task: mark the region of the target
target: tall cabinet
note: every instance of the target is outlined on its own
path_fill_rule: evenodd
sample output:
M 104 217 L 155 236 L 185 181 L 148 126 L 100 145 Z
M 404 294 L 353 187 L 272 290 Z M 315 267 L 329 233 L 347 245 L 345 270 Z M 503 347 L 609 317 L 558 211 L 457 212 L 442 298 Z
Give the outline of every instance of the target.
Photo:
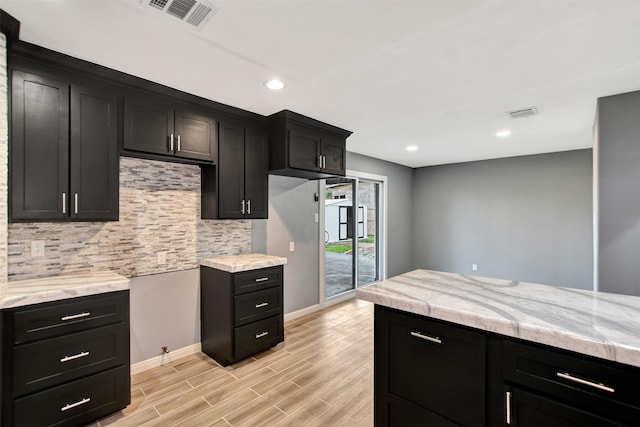
M 88 84 L 57 72 L 54 77 L 44 69 L 20 67 L 12 69 L 10 180 L 10 219 L 16 221 L 118 220 L 118 199 L 117 98 L 109 88 L 97 83 Z
M 628 294 L 640 296 L 640 266 L 637 255 L 640 251 L 640 199 L 639 195 L 640 179 L 640 91 L 598 98 L 595 132 L 594 157 L 594 176 L 597 222 L 597 282 L 600 291 Z
M 219 129 L 218 159 L 215 166 L 202 166 L 202 218 L 209 219 L 264 219 L 268 217 L 268 155 L 269 149 L 266 129 L 258 124 L 241 123 L 232 121 L 220 121 Z

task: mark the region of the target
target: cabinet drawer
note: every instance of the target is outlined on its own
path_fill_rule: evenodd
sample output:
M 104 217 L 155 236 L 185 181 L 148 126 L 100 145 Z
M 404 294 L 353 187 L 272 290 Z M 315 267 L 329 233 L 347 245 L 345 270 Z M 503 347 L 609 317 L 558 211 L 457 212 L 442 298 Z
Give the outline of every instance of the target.
M 124 367 L 118 368 L 75 381 L 18 399 L 14 400 L 14 425 L 34 427 L 43 426 L 68 426 L 82 425 L 123 408 L 130 403 L 130 397 L 127 378 L 130 372 Z
M 640 368 L 610 363 L 606 361 L 570 353 L 555 349 L 551 350 L 543 347 L 506 340 L 503 344 L 504 370 L 504 379 L 543 390 L 548 394 L 584 404 L 600 404 L 597 398 L 610 400 L 640 407 Z
M 13 350 L 14 367 L 13 372 L 13 397 L 21 396 L 30 393 L 87 375 L 122 365 L 128 365 L 128 330 L 124 323 L 99 328 L 17 346 Z
M 283 340 L 283 329 L 282 316 L 276 316 L 245 325 L 234 329 L 234 347 L 235 359 L 239 359 L 256 353 L 263 350 L 274 346 Z
M 234 293 L 236 295 L 281 285 L 282 283 L 282 266 L 277 266 L 256 270 L 252 270 L 244 272 L 235 273 L 233 278 L 234 284 Z
M 388 316 L 388 322 L 381 322 L 378 327 L 387 327 L 389 340 L 388 347 L 388 391 L 392 394 L 410 401 L 446 418 L 454 423 L 469 426 L 483 426 L 485 421 L 485 372 L 486 338 L 483 334 L 431 320 L 398 313 L 390 312 Z
M 282 310 L 282 302 L 283 298 L 281 285 L 276 287 L 264 290 L 240 295 L 234 297 L 235 301 L 235 326 L 239 326 L 268 317 L 280 314 Z
M 84 330 L 119 322 L 123 322 L 128 319 L 129 309 L 128 291 L 121 291 L 95 296 L 75 298 L 67 302 L 59 301 L 34 305 L 27 308 L 20 308 L 7 310 L 9 316 L 13 316 L 14 334 L 14 343 L 18 344 Z

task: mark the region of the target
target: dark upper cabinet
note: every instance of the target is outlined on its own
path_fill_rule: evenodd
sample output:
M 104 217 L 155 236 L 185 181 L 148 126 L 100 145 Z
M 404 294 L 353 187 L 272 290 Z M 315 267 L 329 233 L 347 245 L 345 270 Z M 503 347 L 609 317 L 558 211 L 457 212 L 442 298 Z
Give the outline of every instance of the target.
M 124 133 L 123 148 L 127 150 L 157 155 L 188 159 L 205 162 L 214 162 L 217 143 L 216 121 L 210 111 L 193 106 L 184 105 L 159 97 L 138 95 L 126 97 L 124 105 Z
M 202 166 L 202 208 L 201 217 L 207 219 L 263 219 L 268 217 L 268 143 L 266 131 L 263 127 L 249 125 L 228 121 L 221 121 L 219 125 L 218 157 L 216 166 Z
M 335 176 L 344 176 L 346 169 L 346 139 L 351 132 L 287 110 L 269 116 L 269 172 L 273 174 L 298 177 L 310 179 L 317 179 Z
M 62 78 L 50 78 L 49 74 L 15 69 L 12 71 L 10 176 L 10 216 L 12 221 L 103 220 L 118 220 L 118 212 L 117 98 L 107 89 L 100 89 L 98 85 L 91 89 Z

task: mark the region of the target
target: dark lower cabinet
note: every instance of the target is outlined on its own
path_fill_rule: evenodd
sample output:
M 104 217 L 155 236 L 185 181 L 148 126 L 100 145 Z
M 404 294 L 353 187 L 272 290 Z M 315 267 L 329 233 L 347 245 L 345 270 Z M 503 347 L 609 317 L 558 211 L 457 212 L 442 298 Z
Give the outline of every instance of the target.
M 235 273 L 231 273 L 213 268 L 200 266 L 201 302 L 201 339 L 203 352 L 225 366 L 277 345 L 284 340 L 283 315 L 283 266 L 277 266 Z
M 640 426 L 640 368 L 624 365 L 542 345 L 518 340 L 376 305 L 375 310 L 374 384 L 375 392 L 375 426 L 523 426 L 528 427 L 595 426 Z
M 60 74 L 41 67 L 20 66 L 12 68 L 10 164 L 10 220 L 16 221 L 118 220 L 119 172 L 119 161 L 117 145 L 117 97 L 107 88 L 99 84 L 78 83 L 70 76 L 67 80 L 63 74 L 55 78 L 49 76 Z
M 0 330 L 2 346 L 0 352 L 2 363 L 0 398 L 0 424 L 7 427 L 68 426 L 81 426 L 126 407 L 130 401 L 129 290 L 108 293 L 7 309 L 0 311 Z

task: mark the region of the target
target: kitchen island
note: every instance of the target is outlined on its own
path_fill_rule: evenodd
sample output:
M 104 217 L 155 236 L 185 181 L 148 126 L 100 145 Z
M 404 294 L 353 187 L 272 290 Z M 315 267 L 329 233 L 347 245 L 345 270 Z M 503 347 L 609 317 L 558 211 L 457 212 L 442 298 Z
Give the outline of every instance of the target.
M 376 425 L 408 425 L 419 423 L 430 425 L 565 425 L 640 425 L 640 298 L 543 285 L 425 270 L 416 270 L 358 290 L 357 297 L 376 304 L 375 339 L 375 360 Z

